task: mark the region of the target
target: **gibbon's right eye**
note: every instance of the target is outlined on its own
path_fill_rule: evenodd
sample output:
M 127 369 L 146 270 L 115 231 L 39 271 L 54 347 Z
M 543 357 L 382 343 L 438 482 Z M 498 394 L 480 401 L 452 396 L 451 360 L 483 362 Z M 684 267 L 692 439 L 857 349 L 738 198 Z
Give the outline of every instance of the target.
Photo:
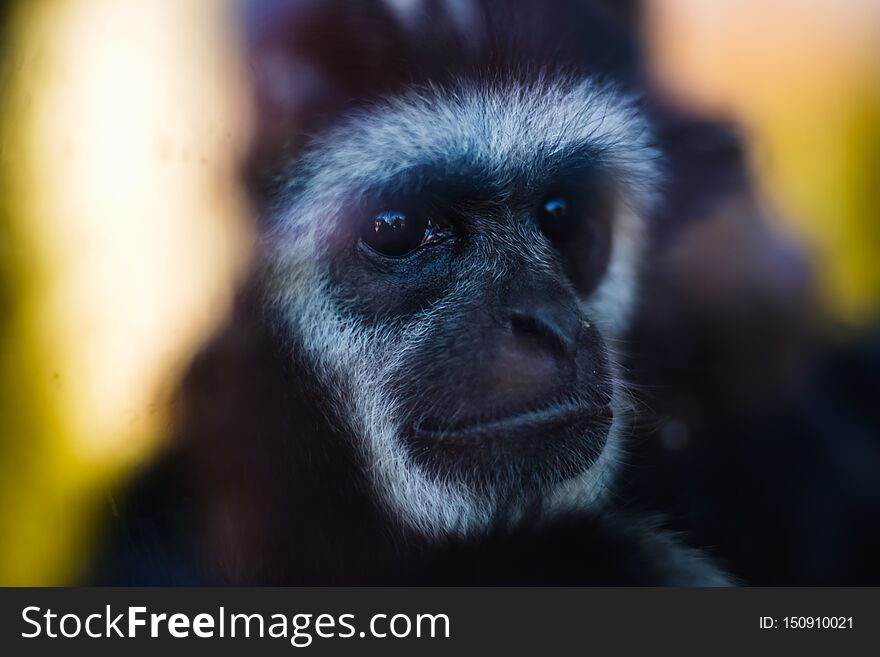
M 422 246 L 439 238 L 440 234 L 436 226 L 425 214 L 417 212 L 405 212 L 404 211 L 384 211 L 377 214 L 367 223 L 361 236 L 362 241 L 373 250 L 382 255 L 393 257 L 399 257 L 408 255 Z

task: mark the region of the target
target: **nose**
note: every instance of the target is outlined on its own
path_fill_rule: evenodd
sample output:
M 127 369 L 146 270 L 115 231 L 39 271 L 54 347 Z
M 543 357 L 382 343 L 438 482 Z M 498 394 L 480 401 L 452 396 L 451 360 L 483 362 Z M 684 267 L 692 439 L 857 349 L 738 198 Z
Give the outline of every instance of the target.
M 471 390 L 464 405 L 469 410 L 492 409 L 501 410 L 540 405 L 541 400 L 550 398 L 561 390 L 571 386 L 575 377 L 579 346 L 579 332 L 584 329 L 575 300 L 565 287 L 527 284 L 506 290 L 506 294 L 498 299 L 499 307 L 496 317 L 500 322 L 486 336 L 487 342 L 485 350 L 475 363 L 468 384 Z
M 505 288 L 490 302 L 494 307 L 490 313 L 494 321 L 484 326 L 479 336 L 481 348 L 471 353 L 465 368 L 467 372 L 463 385 L 465 389 L 458 413 L 463 417 L 498 415 L 541 406 L 576 386 L 582 349 L 589 347 L 589 341 L 582 337 L 583 323 L 574 294 L 558 281 L 541 281 L 523 276 L 516 284 Z
M 518 292 L 508 311 L 508 322 L 512 333 L 522 339 L 534 341 L 561 356 L 573 356 L 577 348 L 578 335 L 583 326 L 583 321 L 578 312 L 575 302 L 567 299 L 558 292 L 543 288 L 533 288 Z

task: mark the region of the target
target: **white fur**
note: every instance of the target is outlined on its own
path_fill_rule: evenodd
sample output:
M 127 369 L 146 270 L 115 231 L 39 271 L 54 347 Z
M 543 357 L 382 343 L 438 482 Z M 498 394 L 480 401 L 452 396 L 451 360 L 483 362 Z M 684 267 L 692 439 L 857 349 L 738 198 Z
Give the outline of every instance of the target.
M 656 153 L 650 145 L 648 129 L 630 101 L 611 88 L 586 80 L 540 80 L 529 85 L 462 86 L 452 90 L 425 89 L 362 112 L 317 141 L 310 152 L 297 163 L 267 247 L 271 255 L 273 303 L 285 327 L 312 361 L 328 390 L 332 390 L 338 417 L 350 418 L 350 432 L 371 467 L 370 475 L 381 498 L 396 517 L 424 534 L 436 536 L 475 531 L 491 522 L 499 497 L 499 490 L 476 489 L 460 481 L 429 476 L 411 460 L 398 434 L 396 402 L 388 386 L 391 375 L 406 368 L 409 356 L 453 306 L 470 295 L 467 279 L 408 322 L 368 328 L 333 300 L 324 256 L 333 222 L 352 199 L 395 183 L 402 173 L 425 164 L 454 169 L 464 166 L 476 167 L 503 187 L 516 177 L 538 177 L 547 164 L 574 148 L 591 145 L 617 183 L 620 201 L 614 228 L 612 253 L 606 277 L 594 293 L 582 302 L 583 311 L 604 335 L 619 336 L 625 328 L 635 294 L 643 218 L 653 199 Z M 539 494 L 555 508 L 595 505 L 609 484 L 619 448 L 626 399 L 620 381 L 614 376 L 614 421 L 606 447 L 594 465 L 581 476 Z M 552 256 L 547 245 L 514 240 L 500 247 L 526 249 L 533 267 L 552 267 Z M 490 271 L 498 281 L 506 275 L 502 261 L 487 259 L 472 265 Z

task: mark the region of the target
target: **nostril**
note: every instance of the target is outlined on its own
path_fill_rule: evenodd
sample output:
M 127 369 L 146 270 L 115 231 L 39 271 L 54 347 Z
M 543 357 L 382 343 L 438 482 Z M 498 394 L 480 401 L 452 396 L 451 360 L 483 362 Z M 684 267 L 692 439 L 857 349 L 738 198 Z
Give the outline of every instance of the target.
M 542 326 L 541 322 L 535 317 L 527 313 L 513 312 L 510 316 L 510 323 L 512 330 L 516 333 L 523 335 L 529 335 L 539 337 L 543 337 L 548 331 L 547 327 Z
M 575 345 L 578 325 L 573 319 L 570 327 L 564 325 L 556 318 L 545 313 L 512 311 L 509 317 L 510 327 L 514 334 L 539 340 L 564 354 L 573 354 Z

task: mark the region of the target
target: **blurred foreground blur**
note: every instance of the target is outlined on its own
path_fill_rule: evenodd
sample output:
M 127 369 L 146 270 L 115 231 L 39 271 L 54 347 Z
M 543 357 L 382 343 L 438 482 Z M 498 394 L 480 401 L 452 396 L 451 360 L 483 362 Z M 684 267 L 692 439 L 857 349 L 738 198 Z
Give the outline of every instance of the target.
M 164 434 L 168 395 L 192 353 L 222 317 L 248 254 L 246 205 L 237 183 L 237 165 L 246 143 L 248 107 L 237 56 L 236 37 L 223 2 L 208 0 L 146 2 L 142 0 L 33 0 L 12 4 L 4 21 L 0 249 L 0 580 L 7 584 L 59 584 L 76 580 L 95 541 L 94 512 L 107 499 L 108 483 L 147 459 Z
M 228 3 L 212 0 L 29 0 L 10 4 L 2 26 L 4 47 L 0 154 L 0 584 L 68 584 L 82 576 L 100 536 L 97 509 L 115 508 L 110 490 L 149 461 L 166 437 L 169 395 L 195 350 L 223 319 L 234 290 L 246 269 L 251 241 L 247 203 L 238 172 L 251 132 L 251 97 L 233 13 Z M 654 88 L 672 103 L 693 114 L 730 121 L 744 137 L 751 170 L 760 192 L 755 205 L 772 222 L 740 240 L 739 208 L 680 241 L 671 252 L 686 279 L 706 271 L 710 289 L 687 288 L 722 326 L 744 285 L 758 285 L 762 294 L 791 273 L 791 252 L 803 257 L 818 296 L 817 319 L 791 342 L 819 336 L 854 342 L 876 333 L 880 319 L 880 128 L 880 3 L 870 1 L 646 0 L 638 12 Z M 731 364 L 713 372 L 727 386 L 744 360 L 733 352 L 724 354 Z M 842 369 L 842 389 L 863 392 L 877 380 L 862 380 Z M 758 388 L 763 374 L 760 363 L 746 373 L 743 388 Z M 668 422 L 660 438 L 675 447 L 685 438 Z M 706 255 L 732 246 L 749 250 L 724 260 Z M 750 257 L 769 264 L 756 282 Z M 779 327 L 768 319 L 768 326 L 730 327 L 768 333 Z

